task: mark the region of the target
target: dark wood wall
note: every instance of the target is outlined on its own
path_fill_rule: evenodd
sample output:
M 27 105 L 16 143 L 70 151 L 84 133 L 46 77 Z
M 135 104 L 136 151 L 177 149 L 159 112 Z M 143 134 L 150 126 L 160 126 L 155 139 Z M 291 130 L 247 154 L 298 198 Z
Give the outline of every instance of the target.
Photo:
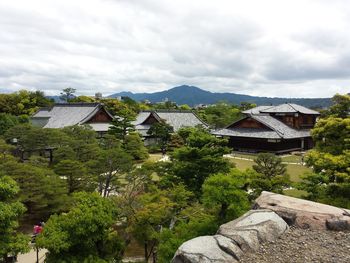
M 251 118 L 245 118 L 235 123 L 228 127 L 229 128 L 249 128 L 266 129 L 271 129 L 269 128 L 263 124 Z
M 298 129 L 309 128 L 313 128 L 316 122 L 316 115 L 310 115 L 302 114 L 298 114 L 298 116 L 296 116 L 293 114 L 289 115 L 282 115 L 284 116 L 279 115 L 275 115 L 273 116 L 287 125 L 294 128 Z
M 277 141 L 273 142 L 266 139 L 251 138 L 235 137 L 229 137 L 229 146 L 235 150 L 239 150 L 255 152 L 286 152 L 294 150 L 301 150 L 301 139 L 297 139 L 285 140 L 281 139 L 278 143 Z M 309 149 L 313 147 L 312 138 L 304 138 L 304 149 Z
M 158 119 L 156 119 L 152 114 L 141 124 L 146 124 L 151 125 L 155 123 L 159 122 Z
M 111 122 L 112 120 L 112 119 L 102 107 L 88 122 L 89 123 L 99 123 L 103 122 L 103 123 L 107 122 Z

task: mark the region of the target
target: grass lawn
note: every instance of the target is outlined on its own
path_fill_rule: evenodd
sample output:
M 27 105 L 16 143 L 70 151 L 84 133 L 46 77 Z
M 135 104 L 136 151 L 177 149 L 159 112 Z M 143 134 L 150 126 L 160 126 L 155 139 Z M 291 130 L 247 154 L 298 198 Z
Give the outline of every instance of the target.
M 153 154 L 149 154 L 149 159 L 148 157 L 147 161 L 155 162 L 159 161 L 162 157 L 162 154 L 160 153 L 157 153 Z
M 301 181 L 300 176 L 304 174 L 306 172 L 312 172 L 312 169 L 305 166 L 293 164 L 287 164 L 287 172 L 290 176 L 291 181 L 295 182 L 299 182 Z
M 283 161 L 284 162 L 299 163 L 301 163 L 302 159 L 302 157 L 297 155 L 284 155 L 286 156 L 281 156 L 281 157 Z
M 287 190 L 283 190 L 283 192 L 285 195 L 297 198 L 302 198 L 303 196 L 307 195 L 307 192 L 302 190 L 294 189 L 285 189 Z
M 301 165 L 291 164 L 287 164 L 287 171 L 290 176 L 292 182 L 299 182 L 300 180 L 300 176 L 303 175 L 304 172 L 309 172 L 313 171 L 309 168 Z M 252 168 L 252 166 L 254 163 L 253 161 L 247 160 L 243 160 L 239 159 L 229 158 L 229 160 L 236 164 L 236 167 L 241 170 L 244 170 L 248 168 Z
M 300 163 L 301 163 L 301 156 L 295 155 L 280 155 L 281 159 L 282 157 L 283 162 Z M 232 155 L 235 157 L 241 158 L 254 160 L 257 156 L 258 155 L 253 153 L 249 154 L 250 153 L 233 152 Z

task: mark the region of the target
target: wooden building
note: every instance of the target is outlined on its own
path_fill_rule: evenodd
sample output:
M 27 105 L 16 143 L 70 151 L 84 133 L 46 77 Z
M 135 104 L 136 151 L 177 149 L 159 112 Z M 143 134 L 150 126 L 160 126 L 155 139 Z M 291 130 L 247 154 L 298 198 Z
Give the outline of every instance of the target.
M 204 127 L 208 127 L 207 124 L 202 121 L 196 114 L 191 111 L 187 110 L 157 110 L 155 111 L 143 111 L 138 114 L 137 119 L 133 123 L 135 126 L 136 131 L 140 133 L 145 140 L 145 144 L 148 145 L 154 143 L 156 140 L 156 138 L 151 138 L 147 133 L 151 126 L 155 123 L 159 122 L 163 120 L 173 128 L 174 132 L 178 131 L 181 127 L 195 127 L 199 125 Z
M 270 152 L 281 153 L 299 150 L 306 150 L 313 147 L 313 142 L 310 133 L 310 129 L 314 127 L 319 113 L 315 111 L 296 104 L 287 103 L 276 106 L 261 106 L 242 112 L 245 114 L 244 118 L 233 123 L 223 129 L 213 131 L 213 135 L 228 137 L 230 146 L 235 150 L 253 152 Z
M 103 134 L 107 132 L 110 126 L 111 121 L 113 120 L 113 116 L 109 113 L 101 103 L 67 103 L 63 104 L 55 104 L 49 108 L 43 108 L 38 111 L 31 117 L 31 121 L 33 125 L 45 128 L 61 128 L 69 126 L 78 125 L 90 125 L 92 128 L 94 130 L 102 136 Z

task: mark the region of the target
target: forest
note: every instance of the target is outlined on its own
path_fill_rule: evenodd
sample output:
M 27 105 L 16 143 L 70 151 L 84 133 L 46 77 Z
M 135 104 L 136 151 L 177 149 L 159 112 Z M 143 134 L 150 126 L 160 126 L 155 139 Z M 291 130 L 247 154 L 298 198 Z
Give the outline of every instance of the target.
M 141 136 L 133 130 L 132 121 L 141 109 L 192 109 L 187 105 L 177 105 L 171 102 L 156 104 L 136 102 L 129 98 L 121 100 L 109 98 L 100 99 L 112 114 L 123 117 L 123 121 L 114 121 L 112 127 L 104 137 L 98 138 L 90 126 L 72 126 L 59 129 L 45 129 L 32 126 L 29 119 L 40 107 L 48 107 L 54 103 L 42 93 L 23 90 L 12 94 L 0 94 L 0 246 L 1 262 L 8 262 L 9 257 L 30 251 L 30 232 L 33 224 L 43 221 L 45 225 L 42 233 L 36 237 L 35 247 L 47 249 L 46 263 L 77 262 L 119 262 L 130 253 L 130 247 L 140 247 L 145 262 L 169 263 L 177 248 L 185 241 L 197 236 L 214 234 L 219 225 L 238 217 L 251 208 L 252 201 L 264 190 L 279 193 L 290 187 L 303 190 L 303 198 L 350 209 L 350 96 L 337 94 L 333 98 L 333 105 L 322 113 L 312 133 L 316 146 L 305 155 L 305 163 L 313 172 L 304 174 L 299 182 L 292 182 L 280 157 L 269 153 L 257 154 L 251 169 L 239 170 L 234 163 L 223 156 L 230 152 L 225 138 L 214 137 L 208 130 L 200 127 L 179 129 L 175 134 L 166 123 L 160 123 L 150 129 L 150 133 L 159 139 L 159 144 L 151 148 L 145 147 Z M 198 115 L 213 128 L 223 127 L 241 117 L 241 111 L 256 106 L 245 102 L 237 105 L 221 102 L 209 107 L 195 110 Z M 75 90 L 64 89 L 61 96 L 68 102 L 93 102 L 98 99 L 86 96 L 72 96 Z M 149 152 L 161 152 L 162 148 L 169 157 L 169 161 L 154 161 Z M 52 150 L 52 161 L 47 154 L 47 149 Z M 24 161 L 23 152 L 28 157 Z

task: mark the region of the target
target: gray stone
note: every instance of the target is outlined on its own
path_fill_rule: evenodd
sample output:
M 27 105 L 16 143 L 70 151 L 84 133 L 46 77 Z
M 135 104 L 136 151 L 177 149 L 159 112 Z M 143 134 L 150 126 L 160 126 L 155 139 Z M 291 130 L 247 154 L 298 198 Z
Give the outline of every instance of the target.
M 172 261 L 174 263 L 195 263 L 199 262 L 204 263 L 212 263 L 216 262 L 229 263 L 234 263 L 238 261 L 231 255 L 227 253 L 220 248 L 216 239 L 214 236 L 201 236 L 188 241 L 182 244 L 177 251 Z
M 289 228 L 285 221 L 281 218 L 275 213 L 271 211 L 267 210 L 251 210 L 245 214 L 241 217 L 235 220 L 220 226 L 218 233 L 231 238 L 241 245 L 242 250 L 257 250 L 260 242 L 271 241 L 275 240 Z
M 234 240 L 231 239 L 221 235 L 215 235 L 214 237 L 216 240 L 218 245 L 222 250 L 231 255 L 236 259 L 239 260 L 243 254 L 243 252 Z
M 238 262 L 245 251 L 255 251 L 260 247 L 260 242 L 267 241 L 272 241 L 276 239 L 288 229 L 288 225 L 274 212 L 266 210 L 253 210 L 248 212 L 241 217 L 235 220 L 221 226 L 216 236 L 204 236 L 192 239 L 181 245 L 177 251 L 171 263 L 194 263 L 198 262 L 209 263 L 229 262 L 231 263 Z
M 224 229 L 220 228 L 218 232 L 218 234 L 225 236 L 233 240 L 240 248 L 243 252 L 251 251 L 255 251 L 258 250 L 259 246 L 259 240 L 257 231 L 252 230 L 240 229 L 234 229 L 226 228 Z
M 337 218 L 330 218 L 332 219 L 327 219 L 326 222 L 327 229 L 335 231 L 342 231 L 349 230 L 350 228 L 350 220 L 346 220 Z
M 332 230 L 346 230 L 350 229 L 350 210 L 340 208 L 328 205 L 291 197 L 264 191 L 255 201 L 254 208 L 257 209 L 268 209 L 275 212 L 286 221 L 289 225 L 293 225 L 299 228 L 307 228 L 321 230 L 329 229 Z

